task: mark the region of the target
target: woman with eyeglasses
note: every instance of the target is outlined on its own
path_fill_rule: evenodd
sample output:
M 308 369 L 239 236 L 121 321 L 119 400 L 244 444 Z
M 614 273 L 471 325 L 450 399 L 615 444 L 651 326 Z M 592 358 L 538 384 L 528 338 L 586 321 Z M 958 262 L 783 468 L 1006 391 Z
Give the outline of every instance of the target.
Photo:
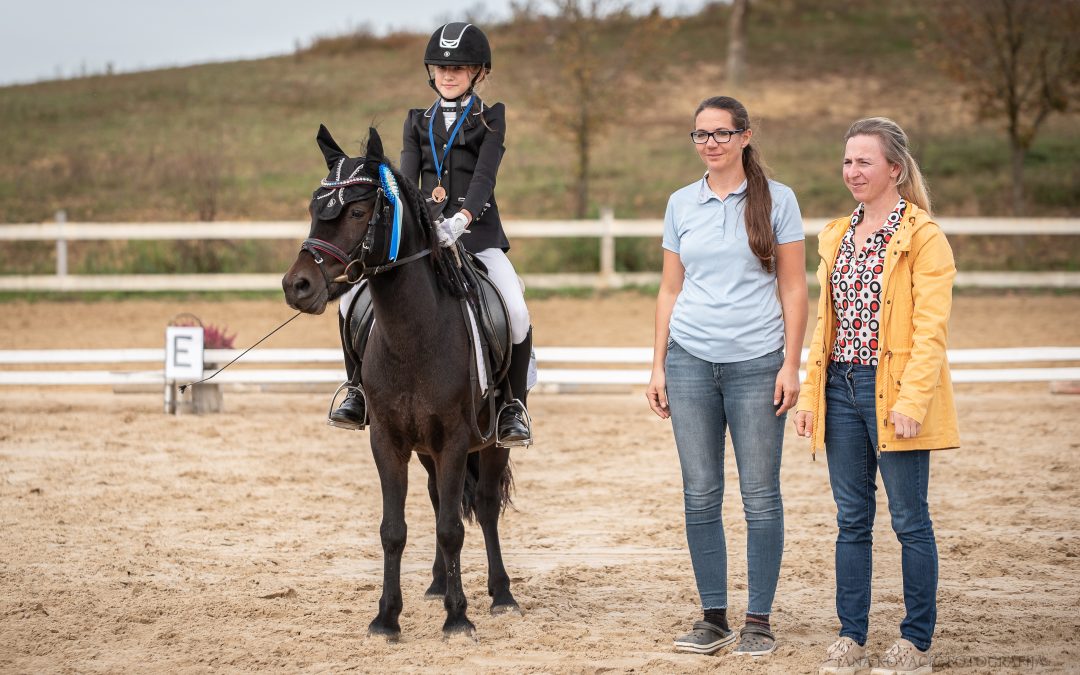
M 683 477 L 686 534 L 704 617 L 673 642 L 677 651 L 711 654 L 739 640 L 733 653 L 756 656 L 772 653 L 777 643 L 769 622 L 783 551 L 784 526 L 779 477 L 786 411 L 793 407 L 799 395 L 799 362 L 808 311 L 802 219 L 795 195 L 789 187 L 768 179 L 744 105 L 732 98 L 723 96 L 705 99 L 696 111 L 690 139 L 707 170 L 703 178 L 671 194 L 665 215 L 663 273 L 656 306 L 653 366 L 647 396 L 650 407 L 661 419 L 671 419 Z M 728 624 L 727 555 L 722 513 L 726 430 L 731 434 L 747 528 L 748 599 L 744 625 L 737 636 Z

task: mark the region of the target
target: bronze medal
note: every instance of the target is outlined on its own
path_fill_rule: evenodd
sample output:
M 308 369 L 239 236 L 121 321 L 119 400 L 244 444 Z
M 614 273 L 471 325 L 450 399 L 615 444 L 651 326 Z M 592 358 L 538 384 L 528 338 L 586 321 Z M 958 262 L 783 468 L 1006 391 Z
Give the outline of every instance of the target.
M 441 203 L 446 200 L 447 194 L 445 189 L 440 185 L 436 186 L 433 190 L 431 194 L 432 198 L 435 203 Z

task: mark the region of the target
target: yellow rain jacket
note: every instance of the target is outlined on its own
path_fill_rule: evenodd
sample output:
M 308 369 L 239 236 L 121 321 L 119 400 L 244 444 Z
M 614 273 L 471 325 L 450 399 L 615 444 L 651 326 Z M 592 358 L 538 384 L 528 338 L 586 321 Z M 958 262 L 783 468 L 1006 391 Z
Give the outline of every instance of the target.
M 882 282 L 878 362 L 876 382 L 878 451 L 929 450 L 959 447 L 959 432 L 946 353 L 947 325 L 951 309 L 952 285 L 956 271 L 951 248 L 943 232 L 926 211 L 909 202 L 897 230 L 887 245 Z M 842 240 L 850 223 L 849 215 L 830 222 L 818 236 L 821 261 L 816 275 L 821 289 L 816 326 L 809 351 L 806 376 L 796 410 L 813 412 L 812 453 L 824 447 L 826 369 L 835 339 L 836 323 L 830 279 Z M 919 435 L 910 439 L 897 439 L 887 413 L 892 409 L 921 423 Z

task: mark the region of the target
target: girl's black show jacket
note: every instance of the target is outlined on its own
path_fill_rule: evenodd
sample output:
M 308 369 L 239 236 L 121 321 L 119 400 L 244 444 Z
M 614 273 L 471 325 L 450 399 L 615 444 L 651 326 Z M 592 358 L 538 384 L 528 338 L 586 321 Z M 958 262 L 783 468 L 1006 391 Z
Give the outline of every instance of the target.
M 418 184 L 433 217 L 440 215 L 449 218 L 464 207 L 474 218 L 461 240 L 468 250 L 475 253 L 491 247 L 509 251 L 509 243 L 503 229 L 494 193 L 497 172 L 505 150 L 505 107 L 501 102 L 488 107 L 477 97 L 467 118 L 462 124 L 454 144 L 443 165 L 442 185 L 447 191 L 447 199 L 441 204 L 434 203 L 430 194 L 437 184 L 434 159 L 428 133 L 431 116 L 435 115 L 433 130 L 437 150 L 442 154 L 453 127 L 448 131 L 438 102 L 428 109 L 413 109 L 409 111 L 403 130 L 403 147 L 399 164 L 400 171 L 406 179 Z

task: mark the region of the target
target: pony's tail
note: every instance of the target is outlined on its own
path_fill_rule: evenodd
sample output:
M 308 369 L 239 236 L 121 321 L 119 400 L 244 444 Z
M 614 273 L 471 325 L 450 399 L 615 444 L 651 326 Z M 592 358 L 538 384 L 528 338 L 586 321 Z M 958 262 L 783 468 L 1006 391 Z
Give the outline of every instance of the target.
M 478 488 L 480 472 L 480 452 L 468 454 L 466 470 L 465 483 L 462 500 L 462 512 L 464 519 L 471 523 L 476 522 L 477 510 Z M 513 481 L 511 461 L 507 458 L 507 462 L 499 479 L 496 496 L 498 500 L 500 516 L 512 503 Z

